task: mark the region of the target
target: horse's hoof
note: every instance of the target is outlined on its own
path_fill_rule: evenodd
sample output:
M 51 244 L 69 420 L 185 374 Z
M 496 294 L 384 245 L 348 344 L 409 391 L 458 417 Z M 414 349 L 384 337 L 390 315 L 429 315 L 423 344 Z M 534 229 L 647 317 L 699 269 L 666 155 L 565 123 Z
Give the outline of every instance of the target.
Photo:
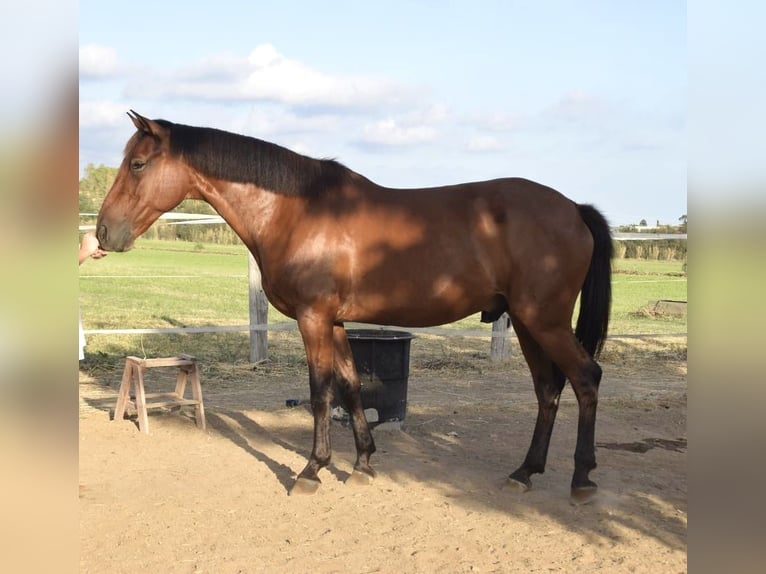
M 318 480 L 314 480 L 302 477 L 298 477 L 295 482 L 289 493 L 291 495 L 311 495 L 316 493 L 322 483 Z
M 594 485 L 592 486 L 576 487 L 572 487 L 570 493 L 570 500 L 573 505 L 578 506 L 587 504 L 591 502 L 596 498 L 598 488 Z
M 373 483 L 375 477 L 375 473 L 370 469 L 371 473 L 364 471 L 360 471 L 355 469 L 347 479 L 345 484 L 353 486 L 368 486 Z
M 531 487 L 531 482 L 528 480 L 524 482 L 509 476 L 506 482 L 506 486 L 510 489 L 516 492 L 523 493 L 527 492 Z

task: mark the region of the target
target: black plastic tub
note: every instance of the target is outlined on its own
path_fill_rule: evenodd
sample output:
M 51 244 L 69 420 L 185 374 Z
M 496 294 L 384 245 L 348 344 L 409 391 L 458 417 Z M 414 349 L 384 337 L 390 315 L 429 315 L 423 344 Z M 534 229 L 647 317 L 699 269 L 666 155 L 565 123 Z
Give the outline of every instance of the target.
M 404 422 L 406 414 L 409 367 L 410 343 L 414 336 L 409 332 L 366 329 L 346 330 L 357 371 L 362 384 L 361 398 L 364 409 L 376 409 L 378 420 L 370 425 L 394 421 Z

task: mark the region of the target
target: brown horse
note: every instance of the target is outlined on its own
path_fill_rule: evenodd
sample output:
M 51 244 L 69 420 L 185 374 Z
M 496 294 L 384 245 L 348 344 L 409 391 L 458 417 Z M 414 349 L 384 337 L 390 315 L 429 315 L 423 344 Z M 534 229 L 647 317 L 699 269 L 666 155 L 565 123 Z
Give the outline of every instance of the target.
M 595 468 L 595 418 L 601 369 L 594 360 L 606 338 L 611 296 L 611 237 L 605 218 L 593 207 L 574 203 L 551 188 L 523 179 L 502 179 L 436 188 L 404 190 L 384 188 L 334 161 L 311 159 L 266 141 L 222 131 L 147 119 L 131 111 L 130 117 L 138 130 L 127 143 L 119 173 L 101 208 L 96 227 L 101 249 L 124 252 L 162 214 L 186 199 L 206 200 L 228 222 L 256 258 L 268 300 L 281 312 L 297 320 L 307 357 L 314 424 L 314 450 L 290 493 L 313 493 L 320 484 L 318 472 L 330 462 L 330 404 L 336 392 L 351 417 L 357 455 L 351 482 L 369 483 L 375 474 L 368 460 L 376 448 L 361 406 L 359 381 L 344 328 L 347 321 L 418 327 L 448 323 L 479 311 L 488 323 L 508 311 L 533 379 L 540 408 L 530 447 L 522 465 L 509 476 L 509 483 L 522 490 L 530 488 L 530 474 L 544 472 L 550 438 L 562 388 L 568 378 L 579 402 L 579 418 L 571 492 L 574 501 L 588 501 L 597 490 L 588 473 Z M 581 293 L 580 314 L 573 334 L 572 319 L 576 300 Z

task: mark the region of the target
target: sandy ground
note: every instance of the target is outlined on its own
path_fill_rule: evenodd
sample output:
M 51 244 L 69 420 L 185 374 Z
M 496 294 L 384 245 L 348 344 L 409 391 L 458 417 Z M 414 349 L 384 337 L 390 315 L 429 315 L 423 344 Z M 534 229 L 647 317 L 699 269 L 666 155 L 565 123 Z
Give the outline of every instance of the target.
M 565 389 L 553 437 L 546 474 L 533 476 L 533 489 L 523 495 L 504 487 L 506 477 L 523 460 L 537 413 L 534 392 L 521 360 L 501 368 L 484 361 L 466 368 L 416 368 L 410 373 L 407 417 L 403 430 L 375 430 L 378 451 L 371 460 L 379 475 L 371 487 L 344 485 L 355 459 L 351 430 L 333 423 L 334 458 L 317 495 L 291 498 L 286 492 L 303 466 L 312 444 L 312 419 L 306 407 L 286 408 L 285 398 L 307 398 L 307 381 L 292 374 L 242 366 L 226 373 L 208 366 L 202 369 L 208 430 L 196 429 L 191 409 L 175 413 L 155 411 L 149 416 L 151 435 L 140 434 L 133 420 L 110 421 L 121 372 L 80 372 L 80 572 L 237 573 L 279 572 L 362 573 L 477 572 L 685 572 L 687 515 L 686 444 L 686 360 L 649 358 L 622 368 L 624 358 L 614 354 L 605 362 L 597 425 L 598 467 L 590 476 L 600 485 L 598 500 L 586 506 L 572 506 L 568 498 L 578 409 L 570 386 Z

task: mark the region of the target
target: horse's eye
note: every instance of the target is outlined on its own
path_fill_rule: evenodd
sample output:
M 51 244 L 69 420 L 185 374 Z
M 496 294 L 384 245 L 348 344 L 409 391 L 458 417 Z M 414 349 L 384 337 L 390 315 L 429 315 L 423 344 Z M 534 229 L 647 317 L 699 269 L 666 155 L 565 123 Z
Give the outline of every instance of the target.
M 143 170 L 147 163 L 141 160 L 135 159 L 131 161 L 131 170 L 136 172 L 139 171 Z

